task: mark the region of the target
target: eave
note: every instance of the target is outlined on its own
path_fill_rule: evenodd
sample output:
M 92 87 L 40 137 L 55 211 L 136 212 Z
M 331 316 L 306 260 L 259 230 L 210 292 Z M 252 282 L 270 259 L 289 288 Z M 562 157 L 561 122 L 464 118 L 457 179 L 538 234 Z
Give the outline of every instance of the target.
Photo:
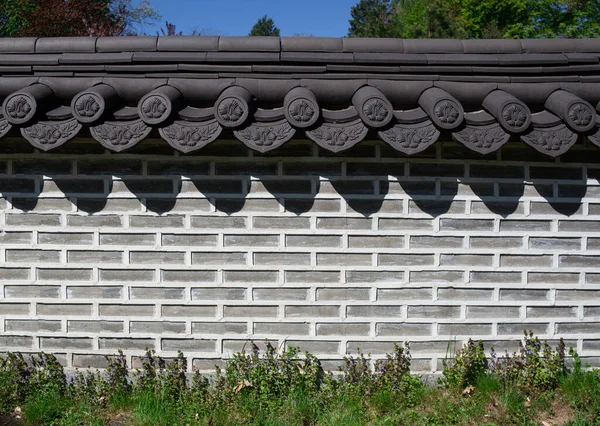
M 421 152 L 443 137 L 453 139 L 482 154 L 494 153 L 512 138 L 520 141 L 553 158 L 562 154 L 583 138 L 600 147 L 600 131 L 597 113 L 600 107 L 600 39 L 516 40 L 438 40 L 348 39 L 305 37 L 110 37 L 102 38 L 48 38 L 0 39 L 0 137 L 17 132 L 42 152 L 57 148 L 85 130 L 109 151 L 122 152 L 141 142 L 155 129 L 175 149 L 185 153 L 201 149 L 228 130 L 249 147 L 262 153 L 273 150 L 295 137 L 306 136 L 328 151 L 343 152 L 373 134 L 407 156 Z

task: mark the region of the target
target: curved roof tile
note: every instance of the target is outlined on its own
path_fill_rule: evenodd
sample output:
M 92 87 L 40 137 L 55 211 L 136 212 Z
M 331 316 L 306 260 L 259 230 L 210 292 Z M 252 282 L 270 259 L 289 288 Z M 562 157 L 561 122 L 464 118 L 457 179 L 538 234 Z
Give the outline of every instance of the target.
M 48 151 L 61 145 L 85 129 L 106 148 L 119 152 L 130 148 L 148 136 L 154 127 L 172 147 L 186 153 L 202 148 L 228 129 L 246 145 L 262 153 L 275 149 L 301 133 L 332 152 L 347 150 L 372 133 L 399 151 L 413 155 L 434 143 L 443 133 L 483 155 L 495 151 L 515 135 L 535 149 L 553 157 L 564 153 L 579 139 L 587 137 L 593 144 L 600 140 L 600 129 L 595 110 L 600 104 L 600 39 L 518 40 L 425 40 L 295 37 L 134 37 L 68 38 L 44 38 L 0 39 L 0 138 L 18 130 L 35 148 Z

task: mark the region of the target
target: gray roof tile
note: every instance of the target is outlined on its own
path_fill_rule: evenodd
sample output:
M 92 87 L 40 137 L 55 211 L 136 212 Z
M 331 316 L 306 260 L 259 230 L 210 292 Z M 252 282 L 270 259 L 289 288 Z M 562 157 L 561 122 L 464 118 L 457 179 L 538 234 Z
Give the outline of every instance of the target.
M 37 38 L 0 38 L 0 53 L 35 53 L 35 46 Z
M 519 40 L 505 39 L 493 39 L 489 40 L 462 40 L 464 51 L 464 53 L 471 54 L 507 54 L 511 53 L 516 54 L 522 53 L 522 47 Z
M 133 55 L 133 62 L 189 62 L 206 62 L 207 52 L 135 52 Z
M 99 37 L 96 44 L 96 52 L 123 52 L 146 51 L 157 51 L 157 45 L 158 37 L 150 36 L 133 36 L 129 37 Z
M 98 53 L 94 54 L 84 53 L 76 54 L 78 53 L 64 53 L 59 56 L 59 64 L 105 64 L 128 63 L 132 62 L 133 53 L 120 53 Z
M 279 37 L 242 36 L 238 37 L 223 37 L 225 36 L 219 38 L 218 50 L 228 52 L 234 51 L 253 52 L 280 52 L 280 41 Z
M 464 49 L 461 40 L 445 39 L 406 39 L 404 42 L 404 53 L 464 53 Z
M 415 54 L 393 53 L 386 53 L 358 52 L 354 54 L 354 62 L 357 63 L 368 64 L 372 63 L 383 64 L 427 64 L 427 58 L 425 54 Z
M 524 40 L 520 40 L 522 47 L 524 53 L 552 53 L 575 52 L 576 44 L 573 39 L 526 39 Z
M 521 65 L 525 66 L 549 64 L 563 65 L 561 64 L 568 65 L 568 59 L 564 54 L 558 53 L 547 54 L 539 53 L 532 53 L 530 54 L 509 54 L 497 55 L 499 63 L 499 65 L 509 65 L 514 66 Z
M 219 44 L 219 36 L 184 36 L 170 37 L 166 37 L 158 37 L 157 48 L 158 51 L 171 52 L 183 52 L 214 51 L 218 50 Z
M 281 52 L 281 62 L 303 62 L 326 63 L 353 63 L 354 58 L 352 53 L 335 53 L 313 52 Z
M 343 46 L 343 52 L 358 52 L 381 53 L 404 53 L 404 44 L 402 39 L 388 38 L 379 38 L 375 39 L 371 38 L 342 38 Z
M 281 37 L 281 52 L 342 52 L 342 38 L 311 37 Z
M 60 55 L 54 54 L 37 55 L 19 54 L 0 54 L 0 64 L 5 65 L 47 65 L 58 64 Z
M 244 62 L 257 62 L 261 63 L 268 62 L 279 62 L 280 57 L 280 53 L 276 52 L 230 52 L 220 51 L 218 52 L 207 52 L 207 57 L 206 55 L 207 62 L 243 63 Z
M 68 52 L 75 53 L 96 53 L 96 45 L 97 37 L 58 37 L 54 38 L 38 38 L 35 47 L 35 53 L 64 53 Z

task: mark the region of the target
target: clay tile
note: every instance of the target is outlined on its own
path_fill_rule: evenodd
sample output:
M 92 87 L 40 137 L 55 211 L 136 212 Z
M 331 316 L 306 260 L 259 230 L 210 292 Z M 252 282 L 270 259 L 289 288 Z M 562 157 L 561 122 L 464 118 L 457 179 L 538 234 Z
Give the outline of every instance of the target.
M 574 40 L 570 39 L 527 39 L 520 41 L 523 49 L 523 53 L 558 53 L 571 52 L 575 51 L 575 45 Z
M 271 52 L 280 52 L 280 41 L 279 37 L 246 36 L 237 36 L 235 37 L 219 37 L 218 51 L 240 51 Z
M 210 51 L 214 51 L 218 50 L 219 44 L 219 36 L 179 36 L 177 37 L 158 37 L 157 50 L 160 51 L 179 52 Z
M 465 82 L 437 81 L 434 85 L 445 90 L 461 102 L 461 104 L 468 110 L 478 109 L 481 108 L 481 102 L 489 93 L 497 88 L 497 84 L 493 83 L 473 82 L 475 81 Z
M 490 39 L 488 40 L 463 40 L 462 42 L 464 49 L 464 53 L 480 54 L 507 53 L 522 53 L 522 47 L 519 40 L 505 39 Z
M 0 53 L 35 53 L 35 46 L 37 38 L 0 38 Z
M 566 56 L 570 64 L 598 64 L 599 60 L 598 55 L 595 55 L 587 53 L 580 53 L 574 52 L 576 53 L 565 53 L 565 57 Z
M 575 46 L 575 52 L 580 52 L 585 53 L 590 52 L 600 52 L 600 38 L 590 38 L 586 39 L 576 39 L 572 40 Z
M 57 65 L 61 55 L 55 54 L 37 55 L 27 54 L 0 54 L 0 64 L 5 65 Z
M 370 64 L 390 64 L 413 65 L 427 64 L 427 58 L 425 54 L 409 54 L 390 52 L 391 53 L 381 52 L 357 52 L 353 54 L 355 63 Z
M 560 89 L 560 83 L 538 83 L 534 84 L 528 83 L 514 83 L 506 84 L 502 83 L 498 85 L 498 89 L 508 92 L 523 102 L 534 112 L 534 111 L 543 109 L 543 105 L 550 94 L 556 90 Z
M 532 122 L 535 127 L 539 127 L 544 128 L 556 126 L 561 124 L 562 122 L 560 118 L 553 114 L 548 111 L 544 110 L 544 111 L 539 112 L 532 115 Z
M 343 52 L 360 52 L 383 53 L 404 53 L 404 44 L 402 39 L 390 38 L 342 38 Z
M 490 125 L 496 123 L 496 119 L 490 114 L 483 110 L 473 112 L 465 113 L 465 123 L 472 125 L 480 125 L 478 126 Z
M 281 62 L 301 62 L 324 63 L 330 64 L 337 63 L 354 63 L 354 57 L 352 53 L 343 53 L 307 52 L 281 52 Z
M 60 64 L 79 64 L 83 65 L 98 64 L 104 65 L 113 64 L 132 63 L 132 53 L 121 52 L 119 53 L 98 53 L 94 54 L 86 53 L 65 53 L 59 56 L 58 60 Z
M 510 54 L 498 55 L 499 65 L 519 66 L 540 65 L 568 65 L 568 59 L 564 54 L 558 53 L 530 53 L 528 54 Z
M 157 47 L 157 41 L 158 37 L 154 36 L 121 36 L 117 37 L 102 37 L 98 38 L 96 45 L 97 52 L 121 52 L 144 51 L 156 51 Z
M 554 114 L 558 116 L 572 129 L 577 132 L 587 132 L 596 126 L 596 114 L 593 106 L 583 99 L 582 99 L 570 92 L 563 90 L 557 90 L 550 95 L 546 101 L 545 107 Z
M 414 109 L 409 110 L 395 111 L 394 114 L 398 122 L 404 124 L 414 124 L 423 122 L 429 119 L 428 115 L 419 107 Z
M 430 65 L 498 65 L 498 59 L 496 55 L 490 54 L 462 54 L 458 55 L 456 54 L 426 54 L 427 62 Z
M 68 52 L 75 53 L 95 53 L 96 49 L 96 43 L 97 37 L 56 37 L 52 38 L 39 38 L 36 43 L 35 48 L 35 53 L 64 53 Z
M 404 42 L 404 49 L 405 53 L 464 53 L 463 44 L 462 46 L 461 40 L 443 39 L 406 39 Z
M 184 63 L 197 62 L 205 62 L 207 53 L 205 52 L 134 52 L 132 58 L 134 62 L 150 63 L 155 62 L 155 63 L 170 62 Z
M 218 52 L 206 52 L 206 58 L 207 62 L 239 63 L 241 62 L 266 63 L 274 63 L 279 62 L 280 57 L 278 52 L 257 52 L 253 51 L 235 52 L 224 52 L 220 51 Z
M 592 83 L 576 83 L 561 83 L 561 89 L 566 90 L 583 99 L 587 100 L 588 102 L 595 103 L 600 97 L 600 85 Z
M 281 37 L 281 51 L 302 52 L 342 52 L 342 38 L 313 37 Z

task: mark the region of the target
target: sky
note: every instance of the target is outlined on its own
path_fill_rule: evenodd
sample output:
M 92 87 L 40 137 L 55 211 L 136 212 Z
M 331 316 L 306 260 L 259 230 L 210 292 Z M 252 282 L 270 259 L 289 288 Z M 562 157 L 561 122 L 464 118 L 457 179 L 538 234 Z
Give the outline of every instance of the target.
M 347 35 L 351 7 L 356 4 L 359 0 L 151 0 L 153 6 L 162 16 L 162 27 L 165 20 L 176 25 L 177 30 L 189 35 L 194 29 L 212 35 L 226 35 L 230 36 L 247 35 L 255 22 L 265 14 L 274 19 L 276 25 L 281 31 L 281 36 L 304 35 L 341 37 Z M 157 31 L 159 27 L 144 26 L 143 31 L 151 34 Z

